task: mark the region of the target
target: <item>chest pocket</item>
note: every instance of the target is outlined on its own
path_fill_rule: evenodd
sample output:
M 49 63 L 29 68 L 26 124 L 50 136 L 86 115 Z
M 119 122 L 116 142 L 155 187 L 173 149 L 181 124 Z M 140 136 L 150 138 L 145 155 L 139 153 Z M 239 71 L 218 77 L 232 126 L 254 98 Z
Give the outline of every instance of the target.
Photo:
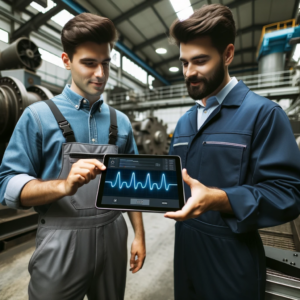
M 246 148 L 246 145 L 219 141 L 204 141 L 202 145 L 202 152 L 200 166 L 200 180 L 203 184 L 211 187 L 215 187 L 222 188 L 235 186 L 239 185 L 241 172 L 242 162 L 243 153 Z
M 128 135 L 122 135 L 118 134 L 117 136 L 117 140 L 116 144 L 118 147 L 118 151 L 119 155 L 121 153 L 125 153 L 126 146 L 128 137 Z
M 183 169 L 184 168 L 186 164 L 186 156 L 189 143 L 189 137 L 174 137 L 173 148 L 173 152 L 170 154 L 180 156 L 182 164 Z
M 100 179 L 101 174 L 98 174 L 96 178 L 92 180 L 87 184 L 85 184 L 79 188 L 75 194 L 71 196 L 70 195 L 70 199 L 71 203 L 76 210 L 94 208 L 95 206 L 95 199 Z M 75 154 L 70 154 L 69 159 L 69 172 L 71 169 L 73 164 L 77 162 L 78 160 L 83 159 L 97 159 L 101 162 L 103 162 L 103 160 L 104 154 L 87 154 L 73 153 Z

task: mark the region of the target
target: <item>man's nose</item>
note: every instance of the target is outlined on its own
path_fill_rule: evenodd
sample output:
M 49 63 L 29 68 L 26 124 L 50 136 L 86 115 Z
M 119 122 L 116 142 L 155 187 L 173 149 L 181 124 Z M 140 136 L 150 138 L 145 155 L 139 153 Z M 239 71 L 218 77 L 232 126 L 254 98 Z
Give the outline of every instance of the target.
M 186 70 L 185 77 L 188 77 L 186 78 L 197 76 L 197 72 L 195 66 L 194 68 L 192 64 L 189 64 Z
M 102 64 L 99 64 L 95 71 L 95 75 L 96 77 L 100 77 L 101 78 L 105 76 L 104 71 Z

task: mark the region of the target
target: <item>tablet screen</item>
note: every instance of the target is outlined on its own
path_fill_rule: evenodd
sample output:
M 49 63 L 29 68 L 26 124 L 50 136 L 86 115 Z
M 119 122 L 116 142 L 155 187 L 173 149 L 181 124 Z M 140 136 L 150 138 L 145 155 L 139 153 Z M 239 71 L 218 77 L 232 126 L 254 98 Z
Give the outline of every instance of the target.
M 139 155 L 106 155 L 104 161 L 107 169 L 102 174 L 99 189 L 97 203 L 97 207 L 102 208 L 118 208 L 124 210 L 128 209 L 145 210 L 170 211 L 179 210 L 184 203 L 180 161 L 180 158 L 176 156 L 161 156 Z

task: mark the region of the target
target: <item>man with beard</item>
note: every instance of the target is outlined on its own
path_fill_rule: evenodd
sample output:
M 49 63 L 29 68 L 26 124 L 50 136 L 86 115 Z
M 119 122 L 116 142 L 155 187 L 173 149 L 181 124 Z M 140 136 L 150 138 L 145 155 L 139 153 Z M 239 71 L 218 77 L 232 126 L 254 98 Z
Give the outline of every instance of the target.
M 264 299 L 266 271 L 264 249 L 258 232 L 259 228 L 274 226 L 290 221 L 299 215 L 300 205 L 300 155 L 287 116 L 279 105 L 250 91 L 244 83 L 229 75 L 228 68 L 234 57 L 235 25 L 231 11 L 222 5 L 205 5 L 185 21 L 176 20 L 172 25 L 170 31 L 172 37 L 180 48 L 180 59 L 183 65 L 183 72 L 189 94 L 197 104 L 181 117 L 176 127 L 170 147 L 170 154 L 181 156 L 187 203 L 181 211 L 165 213 L 166 217 L 181 221 L 176 223 L 174 266 L 175 300 L 197 299 L 214 300 L 247 300 Z

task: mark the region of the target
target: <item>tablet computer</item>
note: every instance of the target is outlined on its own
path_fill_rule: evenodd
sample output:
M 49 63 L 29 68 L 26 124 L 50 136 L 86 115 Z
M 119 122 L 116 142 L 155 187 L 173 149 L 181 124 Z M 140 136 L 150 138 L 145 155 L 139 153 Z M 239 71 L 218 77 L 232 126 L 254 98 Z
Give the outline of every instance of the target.
M 181 161 L 179 156 L 134 155 L 118 154 L 105 154 L 103 162 L 107 169 L 101 173 L 96 201 L 96 208 L 103 209 L 129 211 L 144 211 L 159 212 L 176 211 L 181 209 L 185 203 L 184 194 L 184 188 L 181 169 Z

